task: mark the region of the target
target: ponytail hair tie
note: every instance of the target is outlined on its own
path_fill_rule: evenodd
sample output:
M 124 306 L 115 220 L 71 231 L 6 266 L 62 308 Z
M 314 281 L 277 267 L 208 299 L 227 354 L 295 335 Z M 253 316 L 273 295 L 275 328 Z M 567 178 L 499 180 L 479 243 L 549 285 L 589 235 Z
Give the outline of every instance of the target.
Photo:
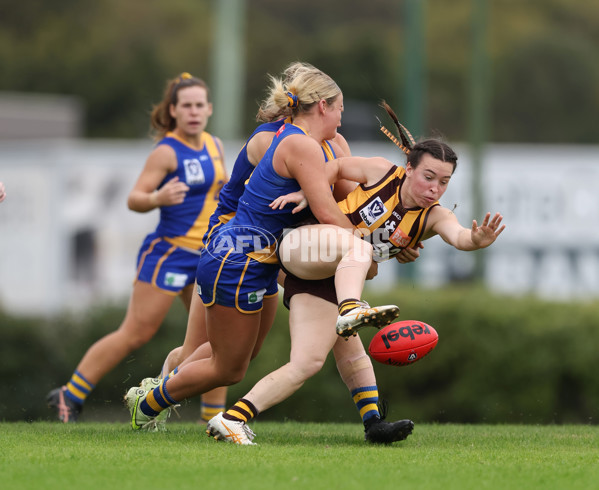
M 183 72 L 175 79 L 174 84 L 177 85 L 181 84 L 184 80 L 189 80 L 193 78 L 193 77 L 190 73 L 186 72 Z
M 287 95 L 288 102 L 287 106 L 293 108 L 294 108 L 298 107 L 299 103 L 298 97 L 291 92 L 286 92 L 286 97 Z
M 399 121 L 396 115 L 389 105 L 383 100 L 380 105 L 383 109 L 384 108 L 393 121 L 397 128 L 401 141 L 401 142 L 386 128 L 381 124 L 380 130 L 394 143 L 399 147 L 401 151 L 408 155 L 416 143 L 411 133 Z

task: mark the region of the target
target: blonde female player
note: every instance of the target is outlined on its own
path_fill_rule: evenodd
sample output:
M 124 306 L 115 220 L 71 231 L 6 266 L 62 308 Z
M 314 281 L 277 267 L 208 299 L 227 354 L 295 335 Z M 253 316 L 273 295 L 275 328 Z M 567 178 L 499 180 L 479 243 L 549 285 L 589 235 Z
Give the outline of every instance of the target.
M 407 144 L 408 160 L 405 170 L 382 158 L 365 159 L 356 157 L 342 158 L 331 162 L 331 168 L 336 177 L 354 180 L 361 184 L 338 205 L 353 223 L 369 232 L 368 237 L 377 252 L 377 261 L 396 256 L 424 240 L 438 234 L 449 244 L 460 250 L 474 250 L 490 246 L 505 228 L 498 213 L 492 219 L 488 212 L 480 227 L 475 220 L 470 228 L 461 227 L 452 211 L 440 206 L 438 201 L 446 190 L 457 163 L 457 157 L 450 147 L 438 140 L 425 140 L 415 145 Z M 295 274 L 288 274 L 285 283 L 285 301 L 289 304 L 292 347 L 290 362 L 264 377 L 241 399 L 225 413 L 218 414 L 208 423 L 207 432 L 217 439 L 242 444 L 253 444 L 254 433 L 245 425 L 260 413 L 287 398 L 301 387 L 306 380 L 320 370 L 330 349 L 340 353 L 345 342 L 342 338 L 354 335 L 361 326 L 340 324 L 337 315 L 334 271 L 334 243 L 339 245 L 337 257 L 343 254 L 343 231 L 327 225 L 311 225 L 295 229 L 281 240 L 279 256 L 284 267 Z M 366 441 L 385 436 L 387 431 L 375 418 L 369 422 L 376 385 L 368 386 L 369 380 L 374 381 L 370 359 L 359 349 L 348 349 L 336 356 L 337 366 L 352 365 L 354 379 L 345 380 L 347 385 L 360 379 L 352 393 L 361 414 L 369 417 L 364 420 Z M 308 248 L 319 251 L 319 239 L 329 243 L 328 256 L 319 262 L 302 260 Z M 302 199 L 296 195 L 283 197 L 272 204 L 276 207 Z M 409 421 L 398 421 L 398 430 L 403 422 L 403 437 L 411 432 L 413 424 Z M 337 321 L 336 333 L 331 327 Z M 302 234 L 293 238 L 292 233 Z

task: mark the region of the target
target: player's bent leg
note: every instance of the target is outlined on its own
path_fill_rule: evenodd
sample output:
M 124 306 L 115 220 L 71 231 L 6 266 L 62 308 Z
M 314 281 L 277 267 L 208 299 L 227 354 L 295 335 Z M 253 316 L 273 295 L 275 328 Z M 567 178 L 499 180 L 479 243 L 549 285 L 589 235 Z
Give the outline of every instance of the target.
M 358 331 L 365 327 L 374 327 L 379 329 L 392 323 L 394 319 L 398 317 L 400 312 L 399 306 L 393 305 L 387 305 L 372 307 L 365 302 L 361 301 L 355 301 L 355 307 L 340 313 L 336 322 L 336 329 L 337 335 L 346 338 L 357 335 Z
M 249 399 L 260 413 L 286 399 L 298 390 L 306 380 L 318 372 L 324 363 L 328 354 L 338 338 L 332 328 L 336 312 L 336 306 L 322 299 L 308 294 L 303 293 L 294 295 L 290 301 L 290 309 L 289 318 L 291 345 L 290 362 L 261 379 L 244 398 Z
M 111 332 L 94 343 L 87 351 L 79 363 L 70 380 L 65 386 L 51 391 L 47 396 L 47 402 L 50 407 L 57 410 L 58 419 L 64 422 L 72 422 L 76 420 L 87 397 L 102 378 L 115 367 L 129 354 L 152 338 L 160 326 L 174 300 L 173 296 L 167 295 L 154 288 L 149 283 L 137 282 L 134 287 L 125 318 L 117 331 Z M 66 415 L 70 405 L 70 415 Z M 61 394 L 65 402 L 61 403 Z
M 273 325 L 279 301 L 278 300 L 278 293 L 271 296 L 265 296 L 263 300 L 263 308 L 260 315 L 260 325 L 258 335 L 254 345 L 254 349 L 252 353 L 252 360 L 257 356 L 268 333 Z
M 200 423 L 206 423 L 219 413 L 224 412 L 226 408 L 226 400 L 228 389 L 227 387 L 219 387 L 201 395 L 201 406 Z

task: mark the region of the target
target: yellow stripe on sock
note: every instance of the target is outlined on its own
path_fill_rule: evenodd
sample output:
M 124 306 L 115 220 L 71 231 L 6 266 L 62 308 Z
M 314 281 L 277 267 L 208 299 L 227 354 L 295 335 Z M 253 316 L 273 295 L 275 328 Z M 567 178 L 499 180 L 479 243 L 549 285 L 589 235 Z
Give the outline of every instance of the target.
M 157 412 L 160 412 L 164 409 L 157 402 L 154 396 L 153 391 L 149 391 L 147 395 L 145 401 L 147 402 L 151 409 Z
M 86 381 L 82 378 L 76 374 L 73 374 L 72 379 L 72 380 L 85 388 L 89 391 L 93 390 L 92 389 L 92 386 Z
M 344 303 L 338 308 L 339 312 L 340 315 L 344 315 L 348 312 L 360 306 L 360 305 L 361 304 L 356 301 L 347 301 L 349 302 Z
M 232 407 L 232 408 L 226 411 L 225 413 L 234 417 L 247 423 L 248 421 L 246 417 L 243 413 L 236 410 L 235 411 L 235 407 Z
M 234 405 L 244 410 L 249 413 L 252 417 L 255 415 L 248 405 L 243 402 L 239 401 Z
M 378 396 L 378 390 L 374 390 L 372 391 L 366 391 L 358 393 L 352 397 L 355 403 L 356 403 L 365 398 L 377 398 Z
M 252 417 L 255 415 L 245 403 L 239 401 L 232 407 L 225 412 L 234 417 L 247 423 L 248 419 L 244 413 L 248 413 Z
M 164 393 L 166 381 L 162 381 L 162 382 L 158 388 L 162 397 L 165 402 L 165 403 L 169 404 L 168 400 Z M 164 408 L 162 407 L 159 409 L 161 410 Z
M 220 408 L 216 407 L 217 408 L 202 407 L 201 412 L 201 419 L 207 422 L 219 413 L 224 411 L 224 407 Z
M 79 389 L 70 381 L 67 384 L 67 389 L 76 396 L 81 399 L 85 400 L 88 394 L 84 392 Z
M 377 411 L 378 413 L 378 408 L 376 404 L 374 403 L 366 405 L 360 409 L 360 416 L 363 417 L 365 413 L 366 413 L 369 411 Z

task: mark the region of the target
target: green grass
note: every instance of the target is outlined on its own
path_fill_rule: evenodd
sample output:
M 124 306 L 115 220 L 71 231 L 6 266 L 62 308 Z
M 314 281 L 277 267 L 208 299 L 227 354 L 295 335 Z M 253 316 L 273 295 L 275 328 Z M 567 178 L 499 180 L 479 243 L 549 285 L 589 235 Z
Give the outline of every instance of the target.
M 591 489 L 599 486 L 599 426 L 449 425 L 417 425 L 413 434 L 406 441 L 383 447 L 364 444 L 361 424 L 317 424 L 261 422 L 252 423 L 259 446 L 245 447 L 215 442 L 204 434 L 204 426 L 188 423 L 171 423 L 167 433 L 143 433 L 131 431 L 127 424 L 82 423 L 75 425 L 42 422 L 34 423 L 0 423 L 0 486 L 5 489 L 101 489 L 105 490 L 148 489 L 297 489 L 461 489 Z

